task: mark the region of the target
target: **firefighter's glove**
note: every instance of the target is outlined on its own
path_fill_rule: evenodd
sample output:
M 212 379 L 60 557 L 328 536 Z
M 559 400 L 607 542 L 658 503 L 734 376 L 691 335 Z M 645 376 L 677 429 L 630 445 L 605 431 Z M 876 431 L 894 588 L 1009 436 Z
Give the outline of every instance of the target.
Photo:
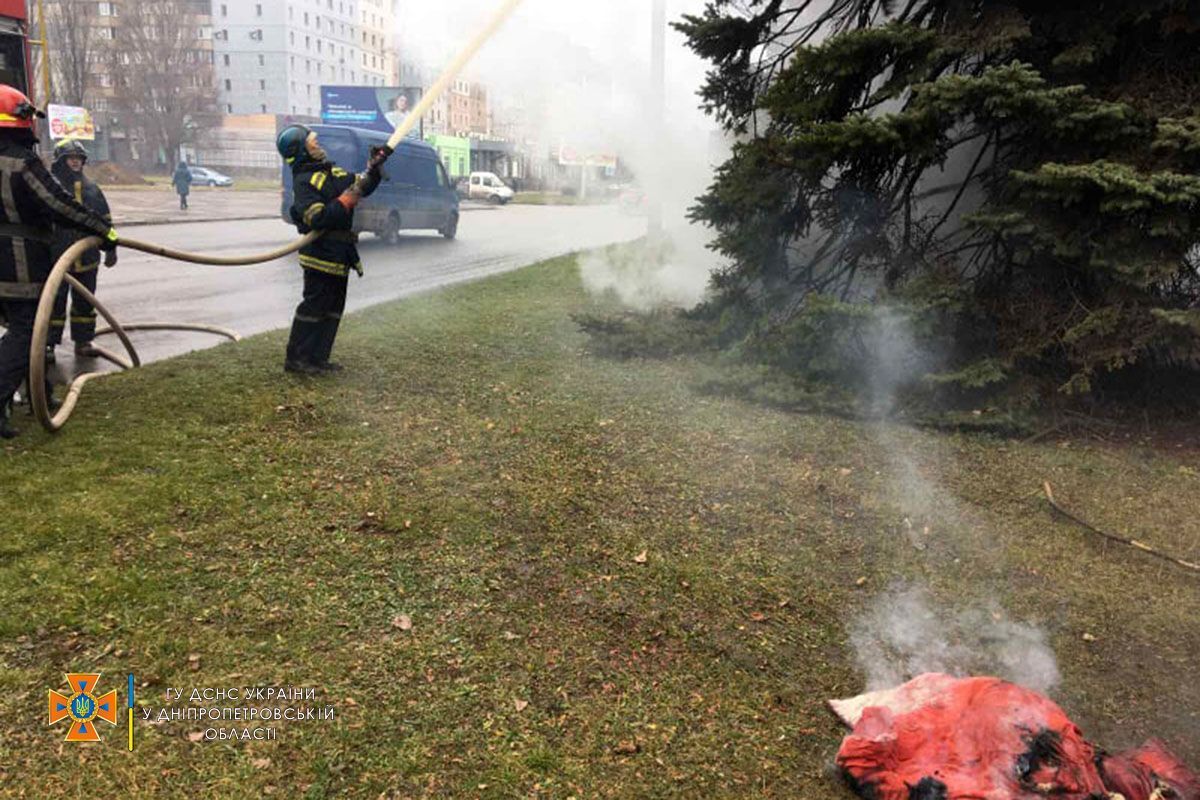
M 356 263 L 352 268 L 357 274 L 360 279 L 364 277 L 364 271 L 361 263 Z
M 393 153 L 394 149 L 386 144 L 382 146 L 372 146 L 370 149 L 370 156 L 368 162 L 368 171 L 377 172 L 381 169 L 383 165 Z
M 110 228 L 102 238 L 103 240 L 99 248 L 108 254 L 114 252 L 118 244 L 119 238 L 115 228 Z
M 117 251 L 115 250 L 108 251 L 105 255 L 104 263 L 105 267 L 110 268 L 117 265 L 118 261 Z

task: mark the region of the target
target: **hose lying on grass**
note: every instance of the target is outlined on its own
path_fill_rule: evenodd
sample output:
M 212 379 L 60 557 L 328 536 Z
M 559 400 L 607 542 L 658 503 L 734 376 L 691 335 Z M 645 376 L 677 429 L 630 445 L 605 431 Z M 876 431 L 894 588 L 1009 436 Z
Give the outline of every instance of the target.
M 216 326 L 159 322 L 147 322 L 123 326 L 105 305 L 67 271 L 88 250 L 97 247 L 102 243 L 99 237 L 87 237 L 78 241 L 65 251 L 55 264 L 41 294 L 35 320 L 30 355 L 29 396 L 32 410 L 39 423 L 49 432 L 58 432 L 73 413 L 84 384 L 105 373 L 93 372 L 80 375 L 72 381 L 59 409 L 52 415 L 46 388 L 46 348 L 55 298 L 64 279 L 89 302 L 111 327 L 97 330 L 97 336 L 115 334 L 124 346 L 128 360 L 104 348 L 96 347 L 99 355 L 125 369 L 139 367 L 142 361 L 128 336 L 129 331 L 139 330 L 208 332 L 235 340 L 240 338 L 236 333 Z M 234 257 L 206 256 L 130 239 L 121 239 L 119 243 L 124 247 L 184 262 L 217 266 L 243 266 L 263 263 L 283 257 L 297 251 L 320 236 L 315 231 L 292 243 L 267 253 Z
M 73 380 L 58 410 L 52 415 L 46 388 L 46 346 L 55 297 L 64 280 L 90 302 L 111 327 L 97 330 L 97 335 L 115 334 L 121 341 L 128 355 L 126 359 L 104 348 L 95 348 L 99 355 L 125 369 L 137 368 L 142 363 L 127 333 L 136 330 L 208 332 L 238 341 L 237 333 L 216 326 L 159 322 L 146 322 L 122 326 L 113 315 L 99 300 L 68 272 L 69 267 L 86 251 L 103 244 L 97 236 L 80 240 L 65 251 L 55 264 L 40 296 L 30 354 L 29 396 L 33 411 L 40 424 L 51 433 L 61 430 L 73 412 L 83 387 L 90 380 L 104 373 L 93 372 L 80 375 Z M 388 147 L 394 150 L 416 126 L 485 42 L 489 40 L 522 0 L 504 0 L 485 26 L 463 49 L 388 140 Z M 266 253 L 237 257 L 219 257 L 197 254 L 130 239 L 119 239 L 120 246 L 178 261 L 213 266 L 245 266 L 265 263 L 296 252 L 320 236 L 320 232 L 313 232 L 290 244 Z

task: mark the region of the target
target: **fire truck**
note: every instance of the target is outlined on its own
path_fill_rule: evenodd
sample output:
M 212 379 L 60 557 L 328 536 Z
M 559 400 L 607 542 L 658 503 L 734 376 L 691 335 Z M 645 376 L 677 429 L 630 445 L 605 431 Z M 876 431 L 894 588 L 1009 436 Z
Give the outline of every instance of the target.
M 30 67 L 28 48 L 27 12 L 25 0 L 0 0 L 0 82 L 15 87 L 28 95 Z

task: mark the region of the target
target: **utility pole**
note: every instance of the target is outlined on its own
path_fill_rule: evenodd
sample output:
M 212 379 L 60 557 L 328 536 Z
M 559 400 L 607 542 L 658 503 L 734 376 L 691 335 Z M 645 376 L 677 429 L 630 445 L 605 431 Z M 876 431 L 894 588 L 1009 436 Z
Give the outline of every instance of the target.
M 36 0 L 36 6 L 38 14 L 39 35 L 41 39 L 35 40 L 29 39 L 29 44 L 40 48 L 39 52 L 42 71 L 42 82 L 43 96 L 41 102 L 35 104 L 44 110 L 50 101 L 51 81 L 51 67 L 47 33 L 46 16 L 44 0 Z M 29 89 L 31 97 L 36 83 L 36 76 L 30 76 Z
M 665 114 L 665 55 L 666 33 L 666 0 L 653 0 L 652 10 L 650 99 L 649 106 L 649 128 L 653 142 L 652 151 L 663 147 Z M 653 243 L 662 237 L 663 231 L 662 187 L 667 177 L 663 174 L 661 160 L 652 157 L 650 167 L 651 173 L 647 196 L 648 226 L 648 236 Z

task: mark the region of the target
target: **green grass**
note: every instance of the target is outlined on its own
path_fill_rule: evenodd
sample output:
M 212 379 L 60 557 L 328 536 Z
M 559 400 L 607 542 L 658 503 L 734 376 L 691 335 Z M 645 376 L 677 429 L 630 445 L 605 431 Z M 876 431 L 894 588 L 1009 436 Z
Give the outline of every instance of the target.
M 279 371 L 284 333 L 256 337 L 91 384 L 69 429 L 55 438 L 30 430 L 0 456 L 0 796 L 322 797 L 848 797 L 827 769 L 843 734 L 823 703 L 863 686 L 846 638 L 849 621 L 897 579 L 918 581 L 949 606 L 997 603 L 1011 615 L 1046 627 L 1065 678 L 1055 696 L 1094 739 L 1116 748 L 1159 734 L 1194 763 L 1200 760 L 1200 685 L 1194 678 L 1200 643 L 1200 591 L 1196 579 L 1134 553 L 1104 546 L 1049 514 L 1035 492 L 1049 478 L 1064 501 L 1104 525 L 1196 558 L 1197 451 L 1050 441 L 1029 445 L 977 436 L 946 435 L 786 413 L 695 390 L 717 366 L 689 360 L 612 362 L 593 357 L 569 316 L 596 306 L 582 291 L 573 259 L 562 259 L 496 278 L 366 311 L 347 320 L 338 348 L 350 371 L 337 380 L 297 381 Z M 63 728 L 45 726 L 46 693 L 69 671 L 101 671 L 103 691 L 138 675 L 140 704 L 162 707 L 167 687 L 315 686 L 319 705 L 335 705 L 336 721 L 279 723 L 276 742 L 190 742 L 206 723 L 139 724 L 137 752 L 124 752 L 124 717 L 99 746 L 65 745 Z M 898 532 L 910 502 L 885 443 L 941 487 L 921 519 L 933 527 L 923 551 Z
M 600 199 L 589 198 L 585 200 L 573 195 L 566 195 L 544 192 L 517 192 L 510 203 L 520 205 L 588 205 L 606 202 Z

